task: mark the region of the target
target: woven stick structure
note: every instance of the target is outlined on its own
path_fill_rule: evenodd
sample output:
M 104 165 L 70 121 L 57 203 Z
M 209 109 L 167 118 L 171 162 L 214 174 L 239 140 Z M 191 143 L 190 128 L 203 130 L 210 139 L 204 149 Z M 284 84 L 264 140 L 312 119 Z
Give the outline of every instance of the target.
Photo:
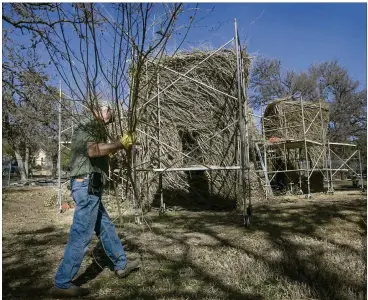
M 308 158 L 312 164 L 317 163 L 319 167 L 323 167 L 320 155 L 323 150 L 323 145 L 326 141 L 327 129 L 329 118 L 328 104 L 321 102 L 301 102 L 297 100 L 290 100 L 280 99 L 274 101 L 267 105 L 264 114 L 264 137 L 272 143 L 285 142 L 285 148 L 298 148 L 298 141 L 303 147 L 304 139 L 308 142 L 315 142 L 315 145 L 309 149 Z M 289 150 L 288 156 L 292 155 Z
M 326 139 L 327 127 L 329 119 L 328 105 L 323 102 L 319 103 L 309 102 L 303 102 L 303 112 L 301 106 L 300 101 L 296 100 L 276 100 L 267 105 L 264 114 L 265 121 L 264 122 L 266 138 L 274 136 L 284 140 L 303 140 L 305 135 L 306 139 L 322 142 Z M 302 123 L 303 115 L 305 120 L 305 121 L 309 128 L 304 134 Z M 321 118 L 317 118 L 320 111 L 322 114 L 322 125 L 321 123 Z M 321 131 L 322 127 L 325 129 L 324 131 Z
M 141 144 L 137 157 L 136 166 L 138 173 L 137 180 L 141 194 L 145 197 L 144 202 L 148 203 L 163 191 L 165 195 L 165 201 L 170 201 L 170 197 L 181 197 L 198 202 L 209 200 L 216 206 L 216 199 L 228 200 L 237 198 L 240 171 L 233 171 L 240 168 L 239 141 L 239 107 L 237 95 L 237 56 L 234 50 L 221 49 L 220 51 L 199 51 L 183 52 L 171 57 L 165 57 L 158 61 L 152 61 L 147 64 L 142 86 L 150 86 L 150 90 L 146 89 L 141 90 L 140 99 L 139 124 L 137 128 L 138 138 Z M 250 61 L 246 54 L 242 53 L 244 67 L 242 71 L 247 84 Z M 148 172 L 152 170 L 167 171 L 163 173 Z
M 326 148 L 327 136 L 327 128 L 329 120 L 328 105 L 322 102 L 304 102 L 301 97 L 297 98 L 287 97 L 288 98 L 276 100 L 267 105 L 264 112 L 263 123 L 264 150 L 263 157 L 267 166 L 268 181 L 280 186 L 280 183 L 286 187 L 290 184 L 294 184 L 301 193 L 307 193 L 309 198 L 311 192 L 323 191 L 324 187 L 323 179 L 328 177 L 327 171 L 328 165 L 328 153 Z

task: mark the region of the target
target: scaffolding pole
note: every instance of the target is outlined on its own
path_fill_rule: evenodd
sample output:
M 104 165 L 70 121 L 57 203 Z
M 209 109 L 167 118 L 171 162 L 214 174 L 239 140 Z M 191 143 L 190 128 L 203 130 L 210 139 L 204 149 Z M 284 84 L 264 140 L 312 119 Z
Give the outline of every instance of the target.
M 264 160 L 263 159 L 261 151 L 259 148 L 259 147 L 258 143 L 255 143 L 255 145 L 260 161 L 260 162 L 264 176 L 265 176 L 266 187 L 265 190 L 266 198 L 267 200 L 268 192 L 272 197 L 273 195 L 273 193 L 270 182 L 268 177 L 267 166 Z
M 61 115 L 61 101 L 62 97 L 61 86 L 61 81 L 60 79 L 59 86 L 59 96 L 58 115 L 58 205 L 59 213 L 61 213 L 61 200 L 62 196 L 61 189 L 61 128 L 62 124 Z
M 306 133 L 305 124 L 304 107 L 303 103 L 302 96 L 300 96 L 300 100 L 302 116 L 303 134 L 304 139 L 305 155 L 306 164 L 307 180 L 307 190 L 308 194 L 306 196 L 308 199 L 311 198 L 310 188 L 310 184 L 309 167 L 308 151 L 307 144 Z
M 325 174 L 322 173 L 325 179 L 326 178 L 328 184 L 327 193 L 329 190 L 329 178 L 328 174 L 329 172 L 328 167 L 328 163 L 326 147 L 326 138 L 327 134 L 325 131 L 323 117 L 322 113 L 322 109 L 321 100 L 319 102 L 319 108 L 321 124 L 322 136 L 323 150 L 323 168 L 327 169 Z M 324 190 L 324 185 L 323 188 Z
M 251 187 L 247 187 L 246 168 L 249 168 L 249 164 L 248 157 L 246 153 L 246 142 L 245 138 L 247 137 L 245 119 L 243 106 L 242 95 L 241 67 L 240 62 L 240 53 L 238 35 L 237 23 L 236 18 L 234 22 L 235 32 L 235 48 L 237 63 L 237 75 L 238 95 L 239 117 L 240 141 L 241 168 L 242 180 L 242 185 L 243 207 L 244 225 L 248 226 L 250 221 L 246 211 L 247 191 L 246 189 Z
M 328 140 L 327 144 L 328 146 L 328 152 L 329 170 L 329 182 L 328 189 L 327 193 L 332 194 L 334 193 L 333 180 L 332 167 L 331 152 L 330 143 Z
M 161 137 L 161 109 L 160 94 L 160 90 L 159 71 L 157 74 L 157 112 L 158 126 L 157 131 L 158 135 L 158 139 L 159 161 L 159 167 L 161 170 L 162 166 L 162 159 L 161 161 L 162 156 Z M 159 182 L 160 202 L 160 213 L 164 213 L 165 211 L 165 205 L 163 197 L 163 174 L 161 171 L 159 174 Z
M 267 170 L 268 170 L 267 154 L 267 150 L 266 143 L 263 144 L 264 161 L 265 179 L 268 186 L 266 189 L 265 195 L 266 197 L 266 201 L 268 198 L 268 194 L 269 192 L 271 196 L 273 196 L 273 192 L 271 186 L 268 176 Z M 263 103 L 261 103 L 261 116 L 262 114 L 261 123 L 262 136 L 264 141 L 266 140 L 265 134 L 264 119 L 265 119 L 264 114 L 263 107 Z
M 252 138 L 249 131 L 250 117 L 249 111 L 249 106 L 248 99 L 246 91 L 246 84 L 244 76 L 244 69 L 241 48 L 240 41 L 238 36 L 238 41 L 240 56 L 240 66 L 241 74 L 240 72 L 241 78 L 242 89 L 244 100 L 244 105 L 243 107 L 244 115 L 246 118 L 245 128 L 246 132 L 246 150 L 245 152 L 246 156 L 247 178 L 248 182 L 248 186 L 247 190 L 248 192 L 248 196 L 247 219 L 249 224 L 250 217 L 252 213 L 252 198 L 251 191 L 250 168 L 250 151 L 251 147 L 254 147 L 254 143 L 251 144 Z M 254 163 L 254 168 L 256 165 Z

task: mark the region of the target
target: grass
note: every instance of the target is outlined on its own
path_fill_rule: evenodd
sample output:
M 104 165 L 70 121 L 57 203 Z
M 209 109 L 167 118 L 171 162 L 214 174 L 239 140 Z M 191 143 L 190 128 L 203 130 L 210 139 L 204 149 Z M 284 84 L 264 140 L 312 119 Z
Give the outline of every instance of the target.
M 293 299 L 324 299 L 349 300 L 366 299 L 366 199 L 360 193 L 349 191 L 329 196 L 316 194 L 310 201 L 299 197 L 280 198 L 268 203 L 259 203 L 255 205 L 250 228 L 242 227 L 242 216 L 234 212 L 190 211 L 169 212 L 161 218 L 156 211 L 144 216 L 149 227 L 134 224 L 132 216 L 124 216 L 124 222 L 117 229 L 124 245 L 128 258 L 140 256 L 144 262 L 142 268 L 125 279 L 117 279 L 110 270 L 111 266 L 96 238 L 90 247 L 93 255 L 85 258 L 77 281 L 91 288 L 92 293 L 87 299 L 266 299 L 278 300 Z M 16 206 L 25 202 L 29 191 L 23 190 L 19 194 L 23 200 L 9 201 L 17 193 L 6 194 L 3 203 L 3 279 L 6 283 L 3 287 L 4 299 L 48 299 L 53 276 L 67 240 L 68 225 L 71 221 L 72 211 L 59 215 L 49 209 L 36 207 L 31 213 L 20 215 Z

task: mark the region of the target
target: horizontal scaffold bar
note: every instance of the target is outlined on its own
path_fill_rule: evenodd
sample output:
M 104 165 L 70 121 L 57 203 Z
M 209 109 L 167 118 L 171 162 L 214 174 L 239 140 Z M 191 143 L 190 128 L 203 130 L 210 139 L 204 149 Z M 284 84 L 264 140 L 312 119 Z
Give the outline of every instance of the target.
M 174 168 L 164 168 L 144 169 L 137 169 L 137 171 L 144 171 L 163 172 L 184 171 L 199 171 L 226 170 L 240 170 L 242 166 L 207 166 L 197 165 L 195 166 L 180 167 Z
M 292 172 L 296 172 L 307 171 L 307 169 L 295 169 L 293 170 L 285 170 L 273 171 L 269 171 L 266 173 L 270 174 L 283 173 Z M 346 169 L 329 169 L 323 168 L 321 169 L 315 169 L 313 172 L 313 173 L 319 171 L 337 171 L 335 170 L 346 172 L 350 170 Z M 254 172 L 259 172 L 257 173 L 264 172 L 261 170 L 257 170 Z M 311 170 L 309 170 L 309 173 L 311 173 Z
M 310 140 L 279 140 L 281 141 L 273 142 L 265 142 L 264 144 L 269 147 L 285 145 L 285 146 L 287 149 L 298 148 L 304 148 L 305 144 L 307 144 L 307 146 L 322 146 L 323 144 L 319 142 Z
M 344 143 L 330 142 L 325 144 L 327 145 L 331 145 L 346 146 L 355 147 L 358 145 L 352 144 Z

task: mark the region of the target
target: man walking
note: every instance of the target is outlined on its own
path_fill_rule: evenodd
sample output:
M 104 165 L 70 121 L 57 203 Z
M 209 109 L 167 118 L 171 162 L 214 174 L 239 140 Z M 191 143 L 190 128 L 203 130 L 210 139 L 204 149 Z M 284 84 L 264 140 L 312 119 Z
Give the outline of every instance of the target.
M 108 166 L 108 155 L 122 149 L 128 150 L 135 142 L 134 135 L 127 133 L 118 141 L 114 143 L 107 143 L 107 136 L 106 125 L 112 122 L 113 117 L 109 105 L 102 105 L 94 113 L 94 118 L 85 124 L 79 125 L 72 138 L 70 162 L 71 168 L 71 189 L 73 198 L 76 204 L 73 220 L 63 258 L 56 273 L 52 295 L 56 297 L 77 297 L 89 294 L 89 290 L 72 284 L 73 277 L 77 274 L 92 237 L 93 231 L 98 236 L 108 257 L 110 258 L 114 265 L 115 274 L 119 277 L 125 277 L 133 270 L 140 267 L 140 260 L 138 259 L 128 262 L 123 247 L 115 229 L 101 201 L 102 189 L 107 180 Z

